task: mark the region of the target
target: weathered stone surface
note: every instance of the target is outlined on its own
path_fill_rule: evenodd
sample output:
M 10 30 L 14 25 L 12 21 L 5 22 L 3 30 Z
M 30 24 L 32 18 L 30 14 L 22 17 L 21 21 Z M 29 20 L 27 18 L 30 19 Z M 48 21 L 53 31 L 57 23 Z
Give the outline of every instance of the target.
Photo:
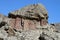
M 27 6 L 21 9 L 17 10 L 13 12 L 10 12 L 8 15 L 8 17 L 3 15 L 0 15 L 0 40 L 60 40 L 60 32 L 57 30 L 55 29 L 58 28 L 59 30 L 58 26 L 60 26 L 59 24 L 54 24 L 56 25 L 52 24 L 53 25 L 49 24 L 48 23 L 48 15 L 47 11 L 43 5 L 41 4 L 34 4 Z M 57 28 L 55 28 L 55 27 L 56 27 Z
M 35 20 L 25 20 L 24 23 L 24 29 L 26 30 L 30 30 L 35 29 L 36 25 L 37 24 L 33 21 Z
M 22 19 L 17 17 L 15 20 L 15 27 L 14 28 L 18 30 L 22 30 L 22 26 L 21 21 Z
M 38 18 L 38 15 L 42 17 L 47 16 L 48 16 L 47 13 L 46 9 L 45 8 L 42 4 L 32 4 L 34 5 L 30 5 L 23 8 L 19 10 L 14 11 L 16 12 L 12 12 L 9 14 L 17 15 L 24 16 L 32 18 Z
M 9 24 L 13 29 L 15 25 L 15 19 L 11 19 L 9 20 Z
M 56 29 L 60 31 L 60 23 L 56 23 L 54 24 Z

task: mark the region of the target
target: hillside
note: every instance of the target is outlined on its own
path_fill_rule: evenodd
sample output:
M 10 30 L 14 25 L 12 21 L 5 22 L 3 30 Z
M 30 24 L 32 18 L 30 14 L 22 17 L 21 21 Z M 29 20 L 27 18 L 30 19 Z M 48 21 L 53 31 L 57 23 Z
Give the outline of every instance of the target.
M 48 13 L 45 7 L 41 4 L 32 4 L 27 6 L 26 6 L 22 8 L 15 11 L 9 12 L 8 16 L 3 16 L 5 15 L 0 14 L 0 40 L 60 40 L 60 31 L 59 33 L 60 28 L 60 24 L 49 24 L 48 21 L 48 16 L 49 18 Z

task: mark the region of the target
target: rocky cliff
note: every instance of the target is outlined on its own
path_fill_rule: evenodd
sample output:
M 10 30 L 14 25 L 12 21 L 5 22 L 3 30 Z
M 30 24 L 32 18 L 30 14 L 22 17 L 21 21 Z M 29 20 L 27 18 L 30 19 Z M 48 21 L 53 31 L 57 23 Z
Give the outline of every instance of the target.
M 55 26 L 57 26 L 53 24 L 49 24 L 48 21 L 48 13 L 44 6 L 41 4 L 33 4 L 28 6 L 27 6 L 18 10 L 11 12 L 9 12 L 8 16 L 5 16 L 0 14 L 0 40 L 60 40 L 60 32 L 57 30 L 56 30 Z

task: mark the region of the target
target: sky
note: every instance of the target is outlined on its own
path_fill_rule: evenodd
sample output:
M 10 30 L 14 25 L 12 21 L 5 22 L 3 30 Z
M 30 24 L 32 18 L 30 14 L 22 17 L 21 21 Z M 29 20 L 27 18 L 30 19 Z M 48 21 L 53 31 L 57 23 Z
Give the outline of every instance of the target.
M 20 9 L 21 8 L 30 4 L 35 4 L 40 3 L 44 5 L 48 12 L 49 17 L 48 22 L 51 23 L 60 23 L 60 0 L 0 0 L 0 14 L 2 14 L 7 16 L 9 12 Z

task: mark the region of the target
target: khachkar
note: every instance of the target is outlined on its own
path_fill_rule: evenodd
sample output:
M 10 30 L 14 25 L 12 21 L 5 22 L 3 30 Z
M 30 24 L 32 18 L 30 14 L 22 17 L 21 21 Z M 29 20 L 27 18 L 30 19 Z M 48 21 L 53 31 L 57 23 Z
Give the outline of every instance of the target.
M 1 28 L 0 33 L 0 39 L 3 40 L 3 39 L 6 40 L 60 40 L 60 33 L 55 29 L 54 24 L 50 25 L 49 23 L 48 25 L 48 13 L 44 6 L 41 4 L 33 4 L 28 6 L 27 6 L 15 11 L 11 12 L 9 12 L 8 16 L 6 16 L 0 15 L 0 30 Z M 2 32 L 2 33 L 1 34 L 1 32 Z

